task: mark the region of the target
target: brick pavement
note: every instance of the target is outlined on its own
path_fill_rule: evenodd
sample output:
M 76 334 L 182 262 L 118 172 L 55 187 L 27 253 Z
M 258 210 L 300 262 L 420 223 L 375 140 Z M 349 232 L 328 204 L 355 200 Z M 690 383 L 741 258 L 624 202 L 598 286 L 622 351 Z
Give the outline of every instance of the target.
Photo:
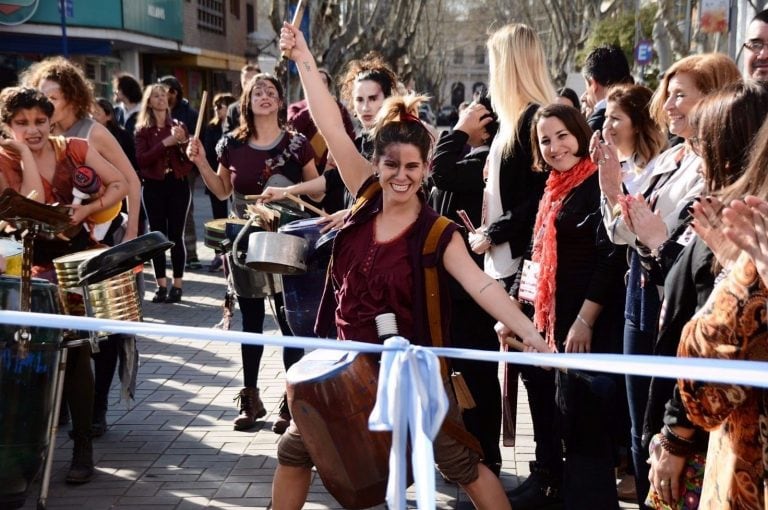
M 277 436 L 269 429 L 277 413 L 284 386 L 284 373 L 280 348 L 266 347 L 259 384 L 268 414 L 260 426 L 246 433 L 232 430 L 232 422 L 238 413 L 233 400 L 242 385 L 239 345 L 164 337 L 160 338 L 139 338 L 140 364 L 135 405 L 129 409 L 119 399 L 118 383 L 113 385 L 107 419 L 110 427 L 104 436 L 94 440 L 96 474 L 92 482 L 77 487 L 65 484 L 64 479 L 71 455 L 72 442 L 64 431 L 58 433 L 48 508 L 100 510 L 112 509 L 195 510 L 205 508 L 269 508 L 271 483 L 276 457 Z M 221 319 L 221 302 L 225 289 L 222 273 L 208 273 L 205 269 L 185 274 L 184 296 L 181 304 L 154 304 L 149 301 L 155 289 L 151 268 L 145 269 L 146 290 L 144 308 L 145 321 L 190 326 L 211 327 Z M 517 474 L 526 475 L 533 452 L 531 423 L 524 391 L 519 398 L 518 447 L 503 448 L 504 462 L 501 478 L 506 488 L 518 485 Z M 454 486 L 444 483 L 438 475 L 438 509 L 471 508 L 465 495 Z M 209 211 L 207 197 L 198 189 L 195 197 L 200 259 L 206 264 L 213 252 L 202 244 L 202 226 Z M 336 509 L 341 507 L 325 490 L 315 474 L 306 509 Z M 272 312 L 268 310 L 264 333 L 279 334 Z M 34 509 L 38 487 L 36 483 L 24 509 Z M 239 312 L 235 313 L 232 330 L 241 330 Z

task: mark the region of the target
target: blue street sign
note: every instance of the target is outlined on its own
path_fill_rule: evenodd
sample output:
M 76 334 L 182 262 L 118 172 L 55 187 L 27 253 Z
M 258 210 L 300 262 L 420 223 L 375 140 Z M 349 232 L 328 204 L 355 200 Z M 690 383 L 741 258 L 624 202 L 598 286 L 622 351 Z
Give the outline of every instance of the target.
M 653 49 L 653 45 L 652 41 L 648 40 L 640 40 L 635 49 L 635 60 L 638 65 L 643 66 L 650 64 L 652 62 L 654 55 Z

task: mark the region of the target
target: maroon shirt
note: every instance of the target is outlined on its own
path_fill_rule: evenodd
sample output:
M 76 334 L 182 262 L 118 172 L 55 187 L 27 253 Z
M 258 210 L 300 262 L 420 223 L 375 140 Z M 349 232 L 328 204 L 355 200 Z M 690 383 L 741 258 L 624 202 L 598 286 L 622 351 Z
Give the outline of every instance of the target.
M 408 339 L 413 338 L 413 280 L 407 241 L 408 236 L 413 229 L 413 224 L 395 238 L 383 243 L 376 242 L 374 233 L 375 221 L 369 221 L 351 228 L 344 242 L 344 249 L 339 251 L 333 265 L 333 279 L 337 282 L 335 295 L 338 306 L 334 315 L 339 339 L 377 342 L 378 337 L 374 318 L 380 314 L 390 312 L 396 314 L 399 334 Z
M 231 183 L 235 192 L 242 194 L 261 194 L 268 179 L 273 174 L 282 174 L 292 182 L 297 183 L 302 181 L 302 170 L 305 165 L 314 158 L 314 152 L 306 137 L 298 133 L 285 131 L 275 144 L 268 146 L 258 146 L 254 144 L 237 140 L 230 134 L 225 135 L 218 144 L 216 149 L 220 163 L 229 169 L 231 173 Z
M 171 135 L 171 129 L 173 125 L 179 125 L 187 132 L 186 127 L 177 121 L 168 118 L 163 127 L 150 126 L 139 129 L 135 134 L 136 152 L 136 159 L 139 166 L 139 172 L 142 178 L 161 181 L 165 179 L 166 170 L 170 168 L 177 179 L 187 176 L 193 168 L 193 164 L 188 159 L 185 152 L 187 146 L 178 144 L 167 147 L 162 144 L 163 139 Z

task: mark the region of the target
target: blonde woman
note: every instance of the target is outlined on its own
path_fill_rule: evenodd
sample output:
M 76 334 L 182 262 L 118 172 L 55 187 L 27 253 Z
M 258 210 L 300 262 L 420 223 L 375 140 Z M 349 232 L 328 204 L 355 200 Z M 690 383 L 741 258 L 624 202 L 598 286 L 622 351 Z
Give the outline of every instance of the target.
M 533 159 L 531 142 L 532 120 L 539 108 L 555 102 L 557 95 L 547 71 L 546 61 L 540 40 L 533 29 L 523 24 L 508 24 L 492 34 L 487 41 L 490 70 L 489 94 L 493 108 L 498 115 L 499 131 L 491 146 L 486 165 L 487 180 L 484 195 L 484 214 L 482 225 L 475 234 L 469 234 L 470 246 L 475 253 L 485 254 L 484 269 L 487 274 L 503 283 L 509 289 L 530 244 L 534 221 L 547 177 L 547 173 L 533 171 Z M 524 498 L 543 496 L 545 500 L 559 501 L 557 493 L 562 465 L 562 454 L 558 438 L 551 430 L 555 419 L 553 406 L 549 396 L 539 400 L 538 395 L 551 395 L 554 391 L 554 378 L 551 373 L 537 368 L 523 370 L 523 379 L 529 392 L 537 444 L 535 461 L 532 465 L 530 481 L 521 486 L 518 492 L 534 491 Z M 547 405 L 535 405 L 545 400 Z M 512 507 L 517 507 L 513 496 Z
M 143 201 L 151 230 L 163 232 L 174 245 L 171 249 L 171 258 L 173 277 L 172 288 L 168 290 L 164 251 L 152 259 L 158 288 L 152 302 L 176 303 L 182 300 L 182 284 L 186 259 L 184 240 L 185 219 L 191 202 L 191 195 L 187 180 L 193 165 L 187 157 L 185 152 L 189 137 L 187 129 L 182 123 L 171 118 L 168 102 L 168 88 L 161 84 L 152 84 L 145 89 L 136 125 L 136 156 L 141 176 L 144 180 Z

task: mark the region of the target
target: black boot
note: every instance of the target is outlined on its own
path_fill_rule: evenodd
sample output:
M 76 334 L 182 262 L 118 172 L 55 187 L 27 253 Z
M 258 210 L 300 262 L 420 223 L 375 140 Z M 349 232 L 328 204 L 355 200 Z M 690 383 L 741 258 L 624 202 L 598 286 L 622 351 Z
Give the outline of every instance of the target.
M 103 436 L 107 430 L 106 411 L 94 411 L 94 417 L 91 429 L 91 438 L 97 438 Z
M 531 475 L 518 487 L 509 493 L 511 506 L 515 510 L 559 510 L 563 508 L 563 502 L 561 494 L 562 478 L 560 473 L 554 474 L 548 469 L 543 467 L 534 461 L 531 465 Z
M 94 472 L 92 441 L 89 435 L 80 433 L 75 435 L 74 440 L 72 463 L 66 477 L 66 482 L 70 484 L 80 484 L 88 482 L 92 479 Z

